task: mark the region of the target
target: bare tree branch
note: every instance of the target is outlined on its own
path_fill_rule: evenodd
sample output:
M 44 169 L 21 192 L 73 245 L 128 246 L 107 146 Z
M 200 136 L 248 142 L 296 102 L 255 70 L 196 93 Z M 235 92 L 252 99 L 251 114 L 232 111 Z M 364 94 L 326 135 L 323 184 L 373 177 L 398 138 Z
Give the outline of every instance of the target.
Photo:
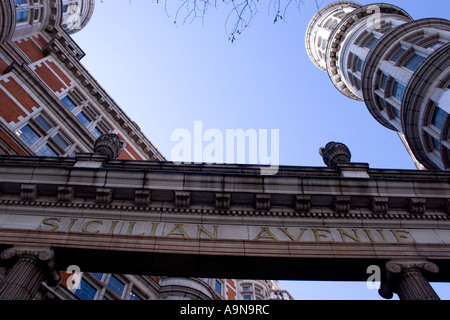
M 198 19 L 202 19 L 202 24 L 209 8 L 217 8 L 220 6 L 231 7 L 225 20 L 225 26 L 228 38 L 233 43 L 239 35 L 249 27 L 252 21 L 258 12 L 258 8 L 262 5 L 260 0 L 180 0 L 175 11 L 174 18 L 174 23 L 181 23 L 183 24 L 187 22 L 191 23 Z M 274 14 L 274 23 L 285 18 L 287 11 L 292 4 L 295 3 L 299 12 L 304 0 L 270 0 L 268 7 L 268 14 Z M 169 3 L 173 5 L 174 0 L 165 0 L 166 15 L 170 16 L 168 8 Z M 316 0 L 317 7 L 319 5 Z
M 219 3 L 223 6 L 230 6 L 231 8 L 225 20 L 225 26 L 228 38 L 232 42 L 237 41 L 237 36 L 241 35 L 243 31 L 247 29 L 258 12 L 258 8 L 263 1 L 257 0 L 179 0 L 179 3 L 175 5 L 174 24 L 180 23 L 184 24 L 188 22 L 192 23 L 199 18 L 204 25 L 204 20 L 209 8 L 219 8 Z M 304 0 L 270 0 L 268 6 L 268 14 L 274 14 L 274 23 L 279 21 L 285 19 L 288 10 L 294 2 L 299 12 Z M 166 15 L 170 17 L 169 8 L 169 4 L 173 5 L 176 0 L 165 0 L 164 4 Z M 323 3 L 318 0 L 314 0 L 318 11 Z M 152 0 L 159 4 L 161 0 Z

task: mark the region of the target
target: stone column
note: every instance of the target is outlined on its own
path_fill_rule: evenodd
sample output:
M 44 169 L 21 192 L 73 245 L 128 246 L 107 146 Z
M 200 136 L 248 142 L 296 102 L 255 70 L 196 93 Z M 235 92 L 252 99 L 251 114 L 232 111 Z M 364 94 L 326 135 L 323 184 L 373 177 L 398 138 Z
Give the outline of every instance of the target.
M 6 259 L 14 259 L 16 260 L 12 268 L 7 271 L 6 276 L 0 284 L 0 300 L 30 300 L 34 298 L 42 282 L 46 279 L 48 286 L 55 286 L 60 282 L 60 278 L 59 274 L 55 268 L 54 254 L 53 250 L 46 248 L 29 248 L 13 247 L 2 252 L 1 258 Z
M 394 293 L 397 293 L 401 300 L 440 300 L 440 299 L 425 277 L 438 272 L 439 270 L 437 265 L 428 261 L 398 261 L 394 260 L 386 263 L 386 278 L 382 282 L 378 293 L 384 298 L 391 299 Z

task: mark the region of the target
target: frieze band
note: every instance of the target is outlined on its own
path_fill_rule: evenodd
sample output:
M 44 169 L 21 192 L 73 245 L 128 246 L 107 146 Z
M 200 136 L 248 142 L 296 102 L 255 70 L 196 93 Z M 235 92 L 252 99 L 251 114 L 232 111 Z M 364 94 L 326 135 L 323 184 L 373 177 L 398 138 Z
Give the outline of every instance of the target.
M 52 217 L 45 217 L 34 229 L 53 232 L 75 232 L 91 234 L 116 234 L 147 237 L 167 237 L 193 239 L 231 239 L 240 240 L 263 241 L 310 242 L 370 243 L 408 244 L 415 243 L 444 243 L 450 241 L 450 230 L 418 229 L 389 229 L 336 227 L 332 228 L 322 227 L 311 227 L 305 226 L 299 227 L 235 225 L 219 225 L 176 223 L 140 221 L 133 221 Z

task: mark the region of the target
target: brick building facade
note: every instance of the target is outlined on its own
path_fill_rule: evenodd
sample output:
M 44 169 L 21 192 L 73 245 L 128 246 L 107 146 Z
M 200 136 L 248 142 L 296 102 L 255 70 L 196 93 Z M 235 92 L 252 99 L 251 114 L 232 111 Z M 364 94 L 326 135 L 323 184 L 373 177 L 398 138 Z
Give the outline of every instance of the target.
M 70 36 L 79 31 L 91 20 L 94 8 L 94 0 L 6 0 L 0 2 L 0 95 L 0 154 L 7 155 L 54 157 L 74 157 L 78 154 L 92 153 L 95 140 L 102 135 L 112 133 L 118 136 L 123 143 L 123 147 L 118 157 L 119 160 L 138 160 L 165 161 L 164 157 L 145 136 L 137 125 L 120 107 L 80 62 L 85 54 Z M 41 299 L 164 299 L 245 299 L 250 294 L 241 295 L 239 281 L 228 279 L 208 279 L 178 278 L 98 273 L 84 273 L 80 289 L 69 290 L 68 274 L 62 271 L 62 285 L 52 289 L 44 283 L 36 298 Z M 253 294 L 251 299 L 269 299 L 277 283 L 262 281 L 260 285 L 252 285 Z M 7 269 L 2 269 L 3 277 Z

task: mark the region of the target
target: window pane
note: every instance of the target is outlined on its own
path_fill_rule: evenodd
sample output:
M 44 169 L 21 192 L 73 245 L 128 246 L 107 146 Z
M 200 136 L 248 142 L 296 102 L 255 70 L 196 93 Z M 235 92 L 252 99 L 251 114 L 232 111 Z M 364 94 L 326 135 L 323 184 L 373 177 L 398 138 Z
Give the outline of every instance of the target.
M 16 22 L 19 23 L 25 22 L 28 21 L 28 17 L 29 11 L 27 10 L 22 10 L 20 9 L 16 11 Z
M 243 298 L 243 300 L 252 300 L 251 297 L 252 299 L 251 295 L 244 295 Z
M 360 72 L 362 72 L 363 68 L 364 62 L 362 59 L 358 58 L 356 70 Z
M 61 99 L 61 100 L 66 107 L 70 110 L 71 110 L 71 111 L 75 109 L 77 105 L 76 104 L 69 96 L 65 96 L 65 97 Z
M 434 112 L 432 120 L 432 124 L 439 129 L 442 130 L 442 129 L 446 115 L 448 114 L 440 108 L 438 107 L 436 107 Z
M 415 54 L 403 65 L 408 69 L 412 71 L 415 71 L 425 59 L 425 57 Z
M 100 137 L 103 133 L 97 128 L 99 127 L 94 127 L 94 128 L 91 132 L 96 138 Z
M 383 74 L 382 75 L 380 83 L 380 89 L 381 87 L 384 91 L 386 88 L 386 86 L 388 78 L 387 75 Z
M 103 273 L 91 273 L 93 276 L 100 280 L 101 280 Z
M 82 300 L 94 300 L 96 293 L 96 289 L 85 281 L 86 280 L 82 279 L 80 285 L 80 289 L 76 290 L 75 295 L 79 297 Z
M 402 48 L 398 50 L 392 58 L 391 60 L 394 62 L 398 62 L 398 61 L 403 54 L 403 52 L 404 54 L 406 50 Z
M 366 45 L 365 47 L 369 49 L 370 49 L 377 43 L 378 39 L 379 38 L 373 37 L 372 37 Z
M 39 116 L 34 119 L 47 133 L 52 127 L 43 117 L 39 115 Z
M 16 133 L 28 146 L 32 146 L 35 142 L 39 140 L 39 137 L 37 133 L 27 125 L 26 125 L 16 132 Z
M 83 125 L 87 127 L 91 122 L 91 121 L 83 111 L 79 112 L 81 113 L 78 113 L 76 117 L 78 118 Z
M 113 276 L 112 275 L 108 284 L 108 288 L 113 292 L 120 296 L 121 296 L 125 286 L 120 280 Z
M 215 290 L 219 293 L 223 292 L 222 291 L 222 285 L 220 281 L 216 280 L 215 285 Z
M 400 110 L 398 108 L 394 107 L 393 106 L 393 111 L 395 116 L 400 119 Z
M 405 89 L 406 89 L 405 86 L 396 81 L 394 84 L 393 91 L 392 95 L 400 101 L 402 101 Z
M 137 294 L 132 291 L 130 293 L 129 300 L 142 300 Z
M 56 157 L 59 155 L 47 144 L 45 144 L 42 148 L 37 151 L 37 155 L 40 156 L 47 156 L 52 157 Z
M 441 145 L 439 140 L 433 137 L 432 136 L 432 141 L 434 148 L 438 151 L 442 150 L 441 149 Z
M 438 40 L 434 40 L 434 41 L 425 46 L 426 49 L 431 48 L 436 49 L 440 47 L 445 44 L 443 41 Z
M 34 15 L 33 19 L 35 20 L 39 20 L 40 14 L 40 9 L 34 9 L 34 11 L 33 15 Z
M 60 146 L 65 150 L 69 147 L 69 145 L 59 133 L 54 136 L 53 137 L 53 138 L 58 144 Z

